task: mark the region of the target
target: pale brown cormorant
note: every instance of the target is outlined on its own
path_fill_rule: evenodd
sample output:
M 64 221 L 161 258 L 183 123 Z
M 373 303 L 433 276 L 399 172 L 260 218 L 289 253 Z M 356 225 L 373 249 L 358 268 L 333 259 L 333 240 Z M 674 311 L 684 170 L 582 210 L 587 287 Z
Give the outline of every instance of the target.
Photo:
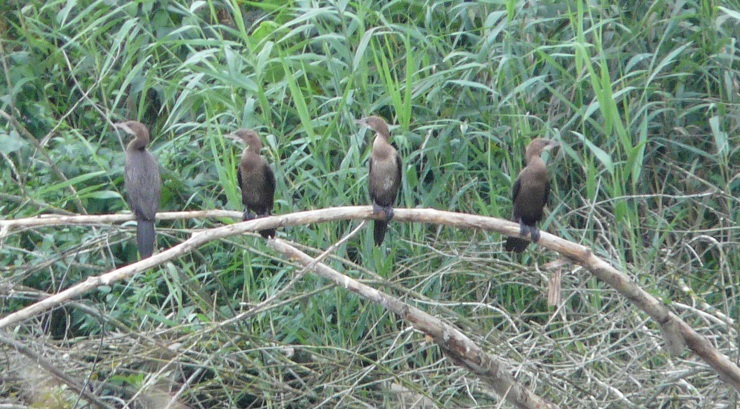
M 388 125 L 381 117 L 371 116 L 356 122 L 376 132 L 369 164 L 369 192 L 373 205 L 373 214 L 384 212 L 386 220 L 375 220 L 374 225 L 374 242 L 378 246 L 383 242 L 386 232 L 388 222 L 393 218 L 393 205 L 401 185 L 402 167 L 401 159 L 397 151 L 390 143 L 390 135 Z

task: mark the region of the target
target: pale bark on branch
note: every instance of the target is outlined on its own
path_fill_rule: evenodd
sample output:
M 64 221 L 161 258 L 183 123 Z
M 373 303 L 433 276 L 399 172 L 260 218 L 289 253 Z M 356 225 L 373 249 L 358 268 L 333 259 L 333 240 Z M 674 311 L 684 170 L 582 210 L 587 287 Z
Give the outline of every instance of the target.
M 624 273 L 595 255 L 586 247 L 560 238 L 543 231 L 538 245 L 557 252 L 585 268 L 598 278 L 619 292 L 658 323 L 670 349 L 675 353 L 685 344 L 717 372 L 722 379 L 740 391 L 740 368 L 714 347 L 708 339 L 697 332 L 672 312 L 661 302 L 641 288 Z M 100 286 L 132 277 L 135 274 L 187 253 L 210 241 L 259 230 L 342 220 L 365 219 L 374 219 L 370 205 L 321 209 L 268 217 L 206 230 L 196 233 L 184 242 L 149 258 L 96 277 L 91 277 L 85 281 L 0 319 L 0 329 L 29 318 Z M 510 236 L 519 236 L 519 226 L 509 221 L 495 218 L 429 209 L 395 209 L 394 222 L 415 222 L 445 225 L 460 228 L 471 228 L 496 232 Z M 0 221 L 0 240 L 13 229 L 64 224 L 99 224 L 121 222 L 133 219 L 130 215 L 107 215 L 103 216 L 61 216 L 39 217 L 29 219 Z M 200 217 L 241 217 L 241 212 L 217 211 L 198 211 L 178 213 L 158 213 L 157 219 L 170 219 Z

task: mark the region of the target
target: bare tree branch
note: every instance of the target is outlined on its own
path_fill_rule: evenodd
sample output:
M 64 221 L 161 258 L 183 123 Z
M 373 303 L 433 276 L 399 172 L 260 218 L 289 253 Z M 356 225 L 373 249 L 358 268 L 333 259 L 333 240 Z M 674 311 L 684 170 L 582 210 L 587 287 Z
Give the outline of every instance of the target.
M 585 268 L 627 298 L 659 324 L 670 349 L 674 352 L 685 344 L 717 372 L 722 378 L 740 392 L 740 369 L 723 354 L 716 349 L 707 338 L 701 335 L 668 309 L 664 304 L 641 288 L 625 274 L 595 255 L 586 247 L 568 241 L 543 231 L 538 245 L 557 252 Z M 364 219 L 375 219 L 371 206 L 359 206 L 322 209 L 268 217 L 211 229 L 196 233 L 188 240 L 152 257 L 85 281 L 0 319 L 0 330 L 28 318 L 87 292 L 99 286 L 129 278 L 135 274 L 187 253 L 210 241 L 236 235 L 265 229 L 343 220 Z M 428 209 L 394 209 L 396 222 L 418 222 L 492 231 L 511 236 L 519 236 L 519 226 L 511 221 L 488 217 Z M 57 216 L 0 222 L 4 234 L 12 226 L 24 226 L 64 224 L 89 224 L 119 222 L 133 219 L 130 215 L 107 215 L 103 216 Z M 216 211 L 160 213 L 157 218 L 210 217 L 241 217 L 240 212 Z
M 136 220 L 132 213 L 123 213 L 120 214 L 72 216 L 60 215 L 42 215 L 34 217 L 21 219 L 0 220 L 0 228 L 6 229 L 48 226 L 71 225 L 101 225 L 115 223 L 121 223 Z M 156 214 L 157 220 L 171 220 L 204 218 L 229 218 L 242 219 L 243 212 L 222 210 L 204 210 L 202 211 L 164 212 L 160 212 Z
M 489 384 L 499 395 L 520 408 L 558 408 L 555 404 L 548 402 L 517 382 L 505 367 L 495 359 L 487 354 L 469 338 L 456 328 L 431 315 L 405 303 L 397 298 L 388 295 L 338 272 L 279 239 L 269 240 L 269 245 L 289 259 L 298 261 L 311 271 L 343 288 L 358 294 L 364 298 L 380 305 L 393 312 L 408 322 L 417 330 L 433 338 L 442 350 L 455 364 L 463 367 L 474 373 Z

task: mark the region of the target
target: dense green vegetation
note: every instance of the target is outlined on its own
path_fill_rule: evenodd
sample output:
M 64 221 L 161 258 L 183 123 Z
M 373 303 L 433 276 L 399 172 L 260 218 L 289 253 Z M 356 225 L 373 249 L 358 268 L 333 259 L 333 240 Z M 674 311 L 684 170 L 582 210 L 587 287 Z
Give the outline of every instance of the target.
M 562 152 L 548 159 L 554 188 L 543 229 L 591 248 L 664 302 L 735 361 L 738 357 L 740 186 L 740 127 L 739 55 L 740 8 L 735 1 L 708 0 L 627 2 L 423 1 L 86 1 L 8 1 L 1 4 L 2 76 L 0 83 L 0 211 L 4 220 L 47 214 L 102 214 L 126 211 L 123 188 L 124 135 L 114 132 L 110 121 L 137 119 L 149 126 L 164 178 L 161 210 L 242 209 L 234 171 L 241 147 L 221 136 L 243 126 L 262 133 L 268 160 L 274 163 L 278 186 L 275 213 L 368 203 L 366 173 L 371 135 L 353 121 L 374 113 L 394 124 L 393 141 L 404 159 L 405 176 L 397 206 L 432 208 L 507 218 L 511 209 L 510 190 L 528 142 L 538 136 L 561 140 Z M 107 381 L 98 394 L 124 396 L 109 385 L 137 390 L 153 384 L 175 392 L 188 382 L 180 399 L 192 407 L 399 407 L 395 384 L 427 397 L 438 407 L 498 407 L 499 398 L 408 326 L 381 308 L 309 274 L 286 288 L 296 269 L 253 235 L 216 242 L 128 281 L 101 288 L 70 304 L 15 328 L 13 338 L 56 360 L 51 348 L 70 357 L 58 366 L 81 380 Z M 383 248 L 373 248 L 371 229 L 365 229 L 327 261 L 333 267 L 460 326 L 474 340 L 514 369 L 515 376 L 537 394 L 565 407 L 702 407 L 735 403 L 735 392 L 689 352 L 672 359 L 662 349 L 657 326 L 611 289 L 578 268 L 563 271 L 563 307 L 554 311 L 546 306 L 548 272 L 538 268 L 558 255 L 531 247 L 522 257 L 503 254 L 500 235 L 428 225 L 392 223 Z M 86 279 L 137 260 L 133 225 L 59 226 L 0 232 L 0 311 L 4 315 Z M 282 229 L 281 235 L 317 255 L 357 225 L 354 221 Z M 235 221 L 197 219 L 158 223 L 159 250 L 184 241 L 193 231 Z M 0 360 L 12 365 L 18 381 L 0 383 L 1 399 L 30 401 L 27 385 L 40 383 L 8 348 Z M 35 401 L 58 400 L 69 408 L 75 400 L 53 390 Z M 262 310 L 224 323 L 269 298 Z

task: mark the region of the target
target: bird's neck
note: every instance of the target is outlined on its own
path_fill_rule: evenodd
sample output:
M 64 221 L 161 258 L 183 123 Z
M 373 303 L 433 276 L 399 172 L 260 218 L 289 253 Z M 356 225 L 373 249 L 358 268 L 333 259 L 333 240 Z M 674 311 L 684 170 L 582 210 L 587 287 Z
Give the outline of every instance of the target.
M 374 141 L 373 146 L 373 156 L 379 159 L 384 159 L 388 157 L 393 153 L 394 149 L 390 143 L 388 136 L 378 133 Z
M 241 166 L 246 170 L 250 170 L 255 169 L 259 167 L 261 163 L 261 156 L 259 153 L 255 153 L 251 148 L 245 148 L 242 153 L 241 161 Z
M 529 151 L 525 153 L 526 164 L 529 165 L 538 161 L 544 163 L 544 162 L 541 158 L 541 151 Z
M 144 150 L 149 142 L 148 138 L 145 137 L 141 135 L 139 135 L 132 141 L 128 144 L 127 149 L 127 150 L 131 151 L 138 150 Z

